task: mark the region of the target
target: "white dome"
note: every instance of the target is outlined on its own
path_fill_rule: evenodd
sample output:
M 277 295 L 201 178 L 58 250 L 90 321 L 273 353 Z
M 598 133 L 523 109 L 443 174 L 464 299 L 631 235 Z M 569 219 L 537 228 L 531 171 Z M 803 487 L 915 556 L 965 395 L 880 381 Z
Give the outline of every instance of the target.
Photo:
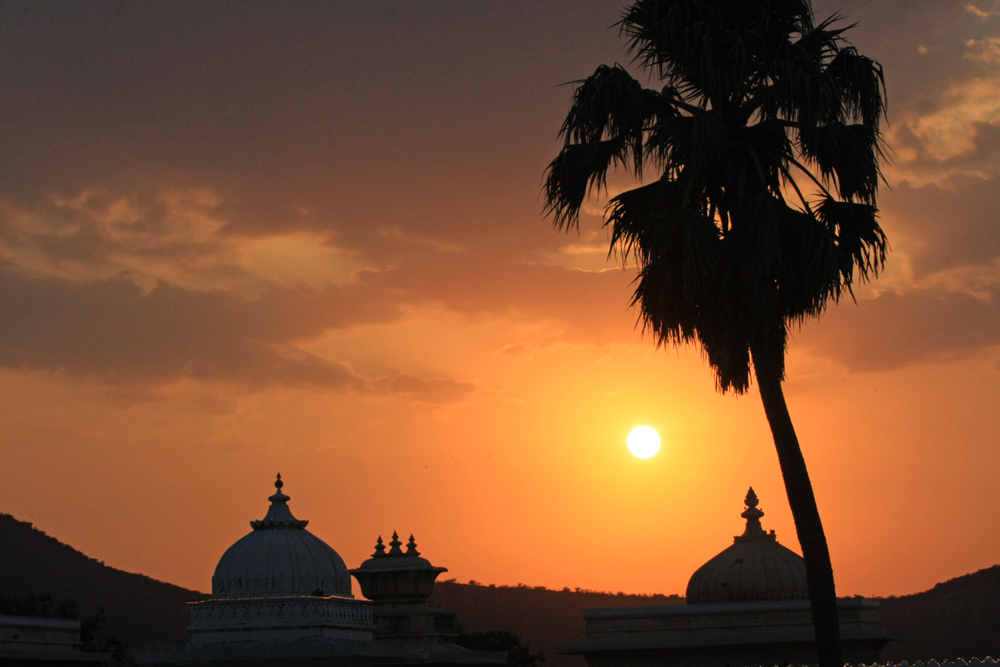
M 352 597 L 350 575 L 343 560 L 331 547 L 305 529 L 308 522 L 295 519 L 286 504 L 290 498 L 280 491 L 283 485 L 279 474 L 275 485 L 277 492 L 269 498 L 271 505 L 264 519 L 251 522 L 252 532 L 233 544 L 220 559 L 212 579 L 212 598 L 304 596 L 331 596 Z

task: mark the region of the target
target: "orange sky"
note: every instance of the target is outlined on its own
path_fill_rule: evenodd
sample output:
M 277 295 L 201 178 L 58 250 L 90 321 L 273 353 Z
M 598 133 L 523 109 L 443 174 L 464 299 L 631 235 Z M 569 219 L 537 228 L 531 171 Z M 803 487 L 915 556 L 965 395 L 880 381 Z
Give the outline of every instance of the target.
M 587 76 L 598 64 L 627 61 L 613 25 L 622 3 L 447 3 L 5 5 L 0 24 L 0 242 L 0 508 L 116 567 L 206 591 L 218 556 L 264 514 L 275 471 L 282 473 L 293 511 L 356 568 L 381 534 L 414 533 L 424 555 L 462 581 L 682 594 L 690 573 L 742 531 L 742 498 L 751 483 L 780 542 L 798 548 L 772 445 L 756 390 L 743 397 L 719 396 L 697 350 L 659 350 L 635 328 L 628 270 L 607 259 L 600 200 L 590 203 L 579 234 L 558 235 L 541 215 L 539 188 L 572 89 L 557 84 Z M 824 517 L 840 594 L 901 595 L 1000 561 L 1000 409 L 1000 2 L 884 1 L 816 2 L 820 15 L 840 9 L 859 24 L 850 38 L 886 66 L 893 159 L 880 203 L 893 251 L 886 276 L 792 337 L 786 392 Z M 644 462 L 629 455 L 624 438 L 637 423 L 657 427 L 665 442 L 660 454 Z

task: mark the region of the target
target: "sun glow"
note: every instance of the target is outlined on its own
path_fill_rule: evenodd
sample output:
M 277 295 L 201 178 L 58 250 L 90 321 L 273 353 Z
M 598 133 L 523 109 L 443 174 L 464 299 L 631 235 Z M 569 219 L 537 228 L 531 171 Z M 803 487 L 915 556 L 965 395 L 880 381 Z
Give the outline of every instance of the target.
M 661 444 L 660 437 L 656 430 L 648 426 L 638 426 L 629 433 L 627 440 L 627 445 L 630 452 L 635 456 L 642 459 L 646 459 L 652 457 L 659 451 Z

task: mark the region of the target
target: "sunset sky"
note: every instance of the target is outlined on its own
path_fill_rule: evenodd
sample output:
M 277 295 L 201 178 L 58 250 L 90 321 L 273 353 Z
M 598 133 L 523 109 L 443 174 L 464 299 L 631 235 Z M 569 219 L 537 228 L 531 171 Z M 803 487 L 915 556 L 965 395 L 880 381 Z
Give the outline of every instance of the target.
M 542 213 L 541 175 L 560 147 L 557 135 L 575 81 L 604 63 L 629 62 L 615 27 L 622 2 L 127 3 L 4 3 L 0 14 L 0 508 L 110 565 L 205 592 L 217 559 L 264 514 L 276 471 L 282 474 L 293 512 L 356 568 L 380 536 L 414 533 L 423 555 L 461 581 L 682 595 L 690 574 L 742 531 L 742 499 L 751 484 L 780 542 L 799 550 L 773 446 L 755 386 L 743 397 L 721 396 L 698 349 L 657 349 L 629 306 L 634 269 L 608 258 L 602 199 L 590 200 L 578 233 L 557 233 Z M 893 250 L 884 276 L 791 337 L 786 394 L 813 480 L 841 595 L 901 595 L 1000 561 L 1000 0 L 825 0 L 814 5 L 821 17 L 840 10 L 856 26 L 848 38 L 886 68 L 891 156 L 879 207 Z M 659 430 L 664 449 L 646 461 L 629 455 L 624 438 L 639 423 Z M 609 182 L 612 195 L 630 186 L 619 176 Z

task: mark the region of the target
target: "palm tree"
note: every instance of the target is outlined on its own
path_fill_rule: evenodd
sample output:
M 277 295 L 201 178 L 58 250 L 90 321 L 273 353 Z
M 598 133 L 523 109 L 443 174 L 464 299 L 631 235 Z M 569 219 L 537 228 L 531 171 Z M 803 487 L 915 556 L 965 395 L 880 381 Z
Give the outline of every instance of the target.
M 838 15 L 817 23 L 808 0 L 638 0 L 625 10 L 619 26 L 635 64 L 664 87 L 647 89 L 620 65 L 602 66 L 577 85 L 561 134 L 566 143 L 546 171 L 545 203 L 557 229 L 578 228 L 580 207 L 589 193 L 605 191 L 608 170 L 623 169 L 643 184 L 609 199 L 604 224 L 610 227 L 610 253 L 635 262 L 639 270 L 633 299 L 645 329 L 661 344 L 701 344 L 721 392 L 746 393 L 753 370 L 773 437 L 806 568 L 820 667 L 842 667 L 834 578 L 826 540 L 807 471 L 782 390 L 788 330 L 791 325 L 821 314 L 829 302 L 852 294 L 854 280 L 868 281 L 885 265 L 887 240 L 877 221 L 876 199 L 883 156 L 880 123 L 884 115 L 884 81 L 880 64 L 859 54 L 844 38 Z

